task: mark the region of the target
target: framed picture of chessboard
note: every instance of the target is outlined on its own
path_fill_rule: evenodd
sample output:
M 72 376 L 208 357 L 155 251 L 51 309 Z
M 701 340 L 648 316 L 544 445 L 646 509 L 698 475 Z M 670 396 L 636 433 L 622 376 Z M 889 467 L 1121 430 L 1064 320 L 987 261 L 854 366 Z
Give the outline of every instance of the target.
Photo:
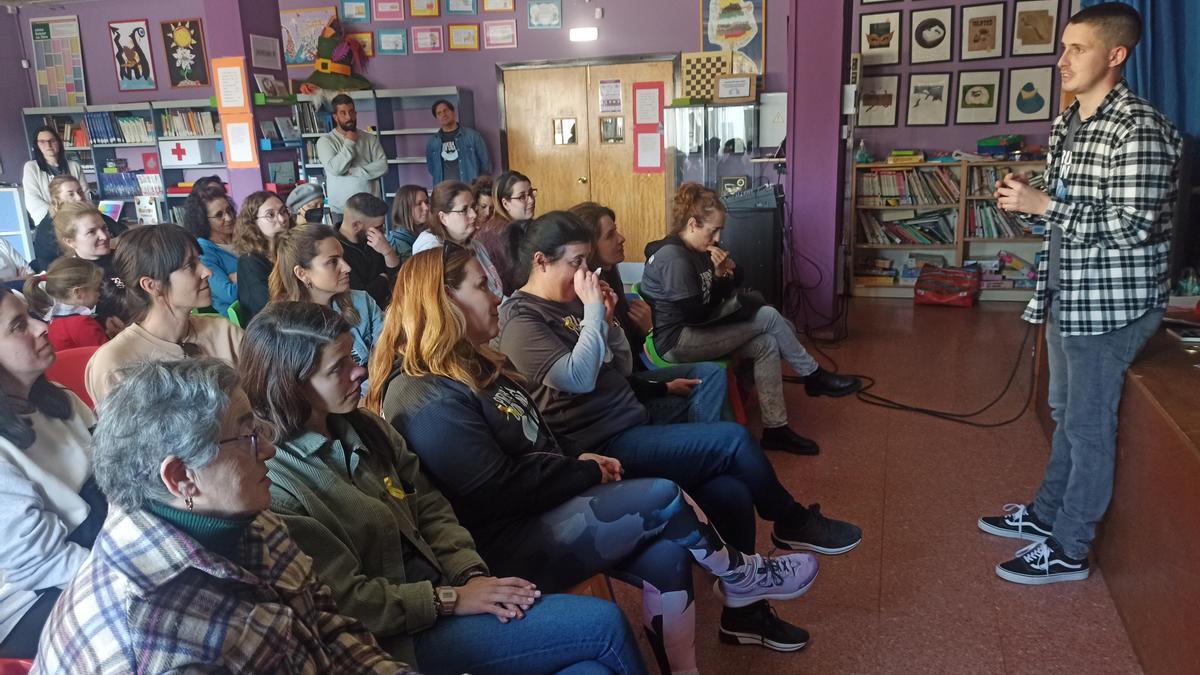
M 714 94 L 714 89 L 718 76 L 731 73 L 733 56 L 731 51 L 708 51 L 706 52 L 687 52 L 681 54 L 682 97 L 689 97 L 711 99 Z

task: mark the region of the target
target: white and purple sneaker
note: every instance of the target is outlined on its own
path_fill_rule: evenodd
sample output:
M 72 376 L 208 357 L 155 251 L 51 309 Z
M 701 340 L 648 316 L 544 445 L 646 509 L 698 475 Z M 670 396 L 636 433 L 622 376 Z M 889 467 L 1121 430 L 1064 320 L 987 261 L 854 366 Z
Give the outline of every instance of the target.
M 731 583 L 719 578 L 714 585 L 714 590 L 725 606 L 734 608 L 743 607 L 761 600 L 789 600 L 803 595 L 813 584 L 818 572 L 818 562 L 811 553 L 793 553 L 781 556 L 763 556 L 759 554 L 745 557 L 747 565 L 752 565 L 752 571 L 739 581 Z

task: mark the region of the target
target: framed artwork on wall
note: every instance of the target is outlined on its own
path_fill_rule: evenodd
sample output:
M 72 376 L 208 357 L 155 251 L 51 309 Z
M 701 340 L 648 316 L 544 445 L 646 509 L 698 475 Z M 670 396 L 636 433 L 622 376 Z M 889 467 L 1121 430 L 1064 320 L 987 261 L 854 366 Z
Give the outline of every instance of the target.
M 1010 69 L 1008 73 L 1008 105 L 1007 122 L 1044 121 L 1050 119 L 1055 108 L 1053 104 L 1054 94 L 1053 66 L 1017 69 Z
M 251 67 L 273 70 L 283 70 L 280 46 L 278 38 L 250 33 L 248 36 L 251 49 Z
M 950 84 L 952 73 L 931 73 L 913 74 L 909 76 L 906 123 L 907 126 L 939 126 L 946 125 L 948 121 L 949 101 L 952 93 Z
M 144 91 L 157 89 L 151 53 L 149 26 L 147 19 L 137 20 L 115 21 L 108 23 L 113 45 L 113 54 L 117 75 L 118 91 Z
M 372 13 L 375 21 L 399 21 L 404 20 L 405 16 L 404 7 L 404 0 L 372 0 Z
M 735 3 L 724 0 L 701 0 L 702 38 L 701 51 L 727 51 L 732 53 L 731 71 L 736 74 L 746 73 L 759 74 L 765 73 L 765 44 L 766 16 L 764 10 L 764 0 L 741 0 Z
M 898 92 L 899 75 L 894 75 L 863 77 L 860 83 L 860 92 L 857 120 L 857 127 L 886 127 L 895 126 L 897 122 Z
M 992 3 L 990 4 L 965 6 L 961 8 L 961 17 L 960 28 L 962 36 L 960 57 L 961 61 L 995 58 L 1003 56 L 1004 18 L 1004 3 Z
M 474 51 L 479 50 L 479 24 L 450 24 L 447 26 L 448 44 L 449 50 L 456 51 Z
M 406 28 L 398 28 L 396 29 L 381 29 L 377 30 L 377 53 L 381 55 L 408 55 L 408 33 Z
M 281 10 L 280 15 L 285 65 L 290 66 L 312 66 L 316 58 L 317 43 L 321 32 L 330 19 L 337 17 L 337 8 L 333 5 L 291 10 Z
M 356 41 L 362 46 L 365 57 L 372 57 L 375 55 L 374 40 L 374 34 L 368 30 L 361 32 L 346 32 L 345 37 Z
M 511 12 L 515 11 L 515 7 L 514 0 L 482 0 L 482 8 L 484 12 Z
M 998 105 L 1001 83 L 1001 70 L 981 70 L 979 71 L 960 71 L 956 98 L 957 104 L 955 120 L 957 124 L 995 124 L 998 120 Z
M 344 23 L 369 23 L 371 19 L 369 0 L 341 0 L 341 18 Z
M 863 66 L 895 64 L 900 63 L 901 19 L 901 11 L 884 13 L 864 14 L 860 16 L 860 49 Z
M 909 55 L 911 64 L 947 62 L 952 60 L 953 32 L 953 7 L 943 7 L 929 10 L 914 10 L 910 17 L 910 27 L 911 35 Z
M 440 7 L 439 0 L 409 0 L 409 15 L 414 18 L 421 17 L 436 17 L 440 15 Z
M 411 41 L 410 50 L 413 54 L 436 53 L 440 53 L 444 51 L 444 46 L 441 26 L 415 26 L 411 28 Z
M 527 29 L 560 29 L 562 25 L 562 17 L 561 0 L 528 0 L 527 11 Z
M 1014 10 L 1012 45 L 1009 53 L 1014 56 L 1053 54 L 1056 46 L 1059 0 L 1019 0 L 1015 3 Z
M 517 29 L 515 19 L 504 20 L 488 21 L 483 22 L 483 49 L 517 48 Z
M 446 0 L 446 8 L 447 14 L 476 14 L 476 4 L 475 0 Z
M 172 88 L 180 88 L 203 87 L 209 85 L 208 64 L 201 18 L 163 21 L 159 24 L 161 28 L 170 84 Z

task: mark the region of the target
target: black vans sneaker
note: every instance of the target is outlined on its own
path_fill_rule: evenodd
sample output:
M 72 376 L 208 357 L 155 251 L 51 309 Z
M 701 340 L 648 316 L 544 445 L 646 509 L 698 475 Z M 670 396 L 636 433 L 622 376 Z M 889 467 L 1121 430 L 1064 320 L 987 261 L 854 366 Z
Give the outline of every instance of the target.
M 792 550 L 807 550 L 828 555 L 834 555 L 848 552 L 857 546 L 862 540 L 862 533 L 860 528 L 848 522 L 827 518 L 820 513 L 820 504 L 814 503 L 806 509 L 798 507 L 801 511 L 797 516 L 775 522 L 772 534 L 772 541 L 777 548 Z M 806 511 L 806 516 L 801 522 L 801 517 Z
M 809 640 L 809 632 L 781 620 L 767 601 L 760 601 L 741 608 L 725 607 L 720 618 L 719 635 L 721 642 L 728 644 L 751 644 L 760 645 L 776 651 L 785 652 L 797 651 L 805 647 Z
M 981 517 L 978 521 L 978 527 L 983 531 L 1000 537 L 1020 539 L 1039 542 L 1053 535 L 1051 526 L 1039 520 L 1034 514 L 1031 508 L 1018 504 L 1008 504 L 1003 508 L 1009 515 Z
M 1040 585 L 1068 581 L 1085 580 L 1090 574 L 1088 559 L 1077 560 L 1066 556 L 1058 542 L 1051 537 L 1042 542 L 1034 542 L 1018 551 L 1015 558 L 996 567 L 996 574 L 1006 580 L 1016 583 L 1028 585 Z

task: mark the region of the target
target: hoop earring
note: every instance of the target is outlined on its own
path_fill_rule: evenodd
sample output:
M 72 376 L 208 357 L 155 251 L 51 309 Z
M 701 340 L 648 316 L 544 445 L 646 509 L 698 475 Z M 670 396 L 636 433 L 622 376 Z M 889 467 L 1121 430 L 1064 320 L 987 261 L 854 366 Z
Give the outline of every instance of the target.
M 193 498 L 189 495 L 189 496 L 185 497 L 185 501 L 186 507 L 188 511 L 192 511 L 194 506 L 193 502 Z

